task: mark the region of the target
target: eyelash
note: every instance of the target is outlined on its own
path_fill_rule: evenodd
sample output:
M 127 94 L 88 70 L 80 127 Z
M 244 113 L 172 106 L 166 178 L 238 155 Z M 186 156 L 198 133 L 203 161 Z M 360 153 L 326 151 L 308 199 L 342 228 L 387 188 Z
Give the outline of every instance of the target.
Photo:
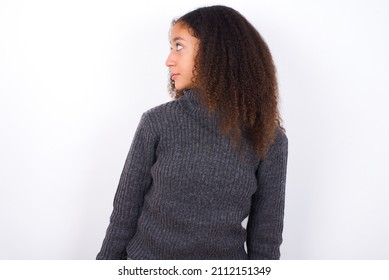
M 179 51 L 184 47 L 180 44 L 178 43 L 174 46 L 176 47 L 176 51 Z M 170 47 L 170 51 L 171 50 L 174 48 Z M 181 49 L 178 49 L 178 47 L 181 47 Z
M 184 47 L 180 44 L 176 44 L 176 50 L 178 51 L 182 49 Z M 181 47 L 181 49 L 178 49 L 178 47 Z

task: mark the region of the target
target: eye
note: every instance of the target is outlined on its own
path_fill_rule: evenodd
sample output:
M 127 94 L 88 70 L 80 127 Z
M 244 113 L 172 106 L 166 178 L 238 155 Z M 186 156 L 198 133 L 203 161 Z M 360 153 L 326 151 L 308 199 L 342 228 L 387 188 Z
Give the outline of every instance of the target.
M 176 50 L 179 51 L 184 47 L 180 44 L 176 44 Z

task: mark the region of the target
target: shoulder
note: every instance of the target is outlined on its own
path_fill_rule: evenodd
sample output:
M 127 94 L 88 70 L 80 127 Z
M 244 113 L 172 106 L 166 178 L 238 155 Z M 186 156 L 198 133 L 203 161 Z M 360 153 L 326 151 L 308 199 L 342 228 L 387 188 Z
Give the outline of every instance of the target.
M 274 144 L 283 146 L 287 146 L 288 144 L 288 138 L 285 132 L 282 128 L 278 127 L 276 129 L 276 134 L 274 142 Z
M 143 113 L 147 118 L 151 118 L 151 119 L 155 118 L 159 118 L 167 116 L 177 111 L 177 107 L 179 106 L 178 101 L 179 100 L 173 100 L 156 106 L 149 109 Z
M 142 120 L 152 127 L 152 129 L 158 133 L 167 125 L 169 125 L 174 122 L 181 113 L 180 106 L 178 100 L 173 100 L 168 102 L 160 104 L 145 111 L 142 115 Z
M 288 151 L 288 138 L 285 132 L 282 128 L 278 127 L 276 129 L 276 134 L 274 140 L 270 146 L 268 152 L 267 157 L 271 157 L 275 155 L 279 155 L 282 154 L 286 155 Z

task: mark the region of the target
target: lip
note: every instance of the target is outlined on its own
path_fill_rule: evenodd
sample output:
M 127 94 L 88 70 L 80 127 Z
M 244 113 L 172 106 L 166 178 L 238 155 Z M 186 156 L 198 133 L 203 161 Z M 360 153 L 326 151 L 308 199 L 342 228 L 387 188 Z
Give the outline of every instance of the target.
M 175 77 L 176 77 L 180 74 L 178 73 L 174 73 L 172 74 L 171 75 L 171 79 L 173 79 L 174 81 Z

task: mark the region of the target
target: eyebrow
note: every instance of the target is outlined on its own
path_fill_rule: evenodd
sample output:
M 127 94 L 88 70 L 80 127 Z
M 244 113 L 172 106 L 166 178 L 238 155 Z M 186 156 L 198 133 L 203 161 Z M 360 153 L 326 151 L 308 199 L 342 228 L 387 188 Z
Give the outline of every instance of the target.
M 173 42 L 176 42 L 177 40 L 181 40 L 185 41 L 186 40 L 181 37 L 177 36 L 178 37 L 173 38 Z

